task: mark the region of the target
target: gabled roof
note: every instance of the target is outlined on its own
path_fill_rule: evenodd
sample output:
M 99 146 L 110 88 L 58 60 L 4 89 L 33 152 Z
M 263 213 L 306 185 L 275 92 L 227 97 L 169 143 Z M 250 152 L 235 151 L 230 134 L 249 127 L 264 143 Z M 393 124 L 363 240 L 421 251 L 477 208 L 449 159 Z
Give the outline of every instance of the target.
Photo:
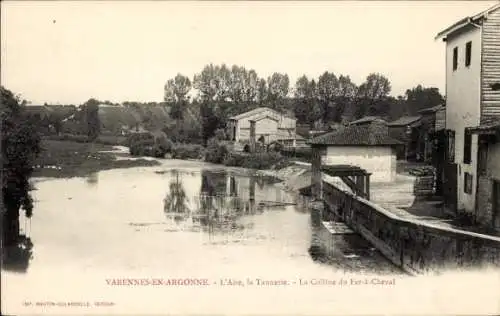
M 312 145 L 322 145 L 345 146 L 389 146 L 403 144 L 399 141 L 388 136 L 387 130 L 379 127 L 375 127 L 368 125 L 361 126 L 357 125 L 350 125 L 338 131 L 331 132 L 314 138 L 309 142 Z
M 278 121 L 278 119 L 275 119 L 277 118 L 271 116 L 271 115 L 264 113 L 262 115 L 252 119 L 252 120 L 249 121 L 253 122 L 251 121 L 255 122 L 268 118 L 275 121 Z
M 364 117 L 359 119 L 351 122 L 349 123 L 354 125 L 359 124 L 370 123 L 375 121 L 377 122 L 386 123 L 386 121 L 376 116 L 366 116 Z
M 486 17 L 490 13 L 500 8 L 500 2 L 495 5 L 491 7 L 486 10 L 479 13 L 473 16 L 467 17 L 464 18 L 458 21 L 436 35 L 435 39 L 442 38 L 446 39 L 447 36 L 455 32 L 472 23 L 476 23 L 480 20 Z
M 254 109 L 231 117 L 229 118 L 232 120 L 240 120 L 244 118 L 262 113 L 268 111 L 275 114 L 275 115 L 288 117 L 291 118 L 290 115 L 282 113 L 267 107 L 261 107 Z
M 388 123 L 387 125 L 390 126 L 394 127 L 395 126 L 404 126 L 413 124 L 419 121 L 422 117 L 419 115 L 417 116 L 406 116 L 400 117 L 400 118 Z
M 420 110 L 417 112 L 421 114 L 428 113 L 432 113 L 437 112 L 443 109 L 445 109 L 445 106 L 441 104 L 433 107 L 425 108 L 421 110 Z

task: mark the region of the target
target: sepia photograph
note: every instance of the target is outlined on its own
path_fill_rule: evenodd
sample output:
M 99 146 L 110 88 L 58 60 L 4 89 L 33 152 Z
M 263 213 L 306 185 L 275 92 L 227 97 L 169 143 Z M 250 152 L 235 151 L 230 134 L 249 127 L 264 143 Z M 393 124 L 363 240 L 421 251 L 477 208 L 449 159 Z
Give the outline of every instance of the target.
M 500 315 L 500 1 L 492 1 L 97 1 L 69 0 L 35 1 L 9 0 L 1 1 L 1 174 L 1 315 Z

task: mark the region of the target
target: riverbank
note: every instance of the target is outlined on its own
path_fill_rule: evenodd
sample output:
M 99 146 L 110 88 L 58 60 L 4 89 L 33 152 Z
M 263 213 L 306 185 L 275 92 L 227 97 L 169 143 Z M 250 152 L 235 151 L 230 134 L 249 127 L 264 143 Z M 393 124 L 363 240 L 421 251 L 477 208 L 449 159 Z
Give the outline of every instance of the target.
M 115 146 L 93 143 L 88 143 L 69 141 L 47 140 L 43 140 L 41 144 L 42 151 L 35 161 L 34 165 L 35 169 L 33 175 L 35 177 L 43 177 L 56 178 L 86 176 L 99 171 L 112 169 L 138 167 L 145 166 L 156 166 L 161 165 L 157 160 L 141 158 L 135 159 L 130 159 L 119 156 L 120 152 L 116 150 Z

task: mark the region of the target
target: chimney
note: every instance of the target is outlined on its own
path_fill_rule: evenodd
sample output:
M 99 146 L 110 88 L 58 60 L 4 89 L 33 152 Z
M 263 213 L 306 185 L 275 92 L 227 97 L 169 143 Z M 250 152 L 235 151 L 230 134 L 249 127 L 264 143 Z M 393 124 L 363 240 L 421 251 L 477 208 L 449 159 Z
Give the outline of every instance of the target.
M 255 128 L 256 122 L 252 120 L 250 122 L 250 152 L 255 152 L 256 143 L 256 139 Z

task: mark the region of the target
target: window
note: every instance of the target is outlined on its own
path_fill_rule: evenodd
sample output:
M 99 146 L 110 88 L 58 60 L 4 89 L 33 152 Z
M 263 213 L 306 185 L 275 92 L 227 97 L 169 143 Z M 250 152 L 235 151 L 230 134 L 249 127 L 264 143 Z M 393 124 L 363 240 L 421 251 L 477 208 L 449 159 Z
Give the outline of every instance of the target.
M 467 67 L 469 67 L 471 63 L 471 51 L 472 41 L 471 43 L 470 41 L 466 43 L 466 48 L 465 65 Z
M 450 131 L 448 132 L 447 145 L 447 159 L 448 161 L 453 163 L 455 159 L 455 133 L 454 131 Z
M 463 162 L 467 164 L 470 164 L 471 162 L 471 150 L 472 136 L 469 130 L 465 129 L 464 134 L 464 151 Z
M 465 172 L 464 175 L 464 193 L 468 194 L 472 194 L 472 184 L 473 178 L 471 174 L 467 172 Z
M 488 148 L 485 144 L 480 144 L 478 148 L 478 175 L 482 176 L 486 175 L 487 171 Z
M 455 47 L 453 50 L 453 70 L 456 70 L 458 65 L 458 47 Z

